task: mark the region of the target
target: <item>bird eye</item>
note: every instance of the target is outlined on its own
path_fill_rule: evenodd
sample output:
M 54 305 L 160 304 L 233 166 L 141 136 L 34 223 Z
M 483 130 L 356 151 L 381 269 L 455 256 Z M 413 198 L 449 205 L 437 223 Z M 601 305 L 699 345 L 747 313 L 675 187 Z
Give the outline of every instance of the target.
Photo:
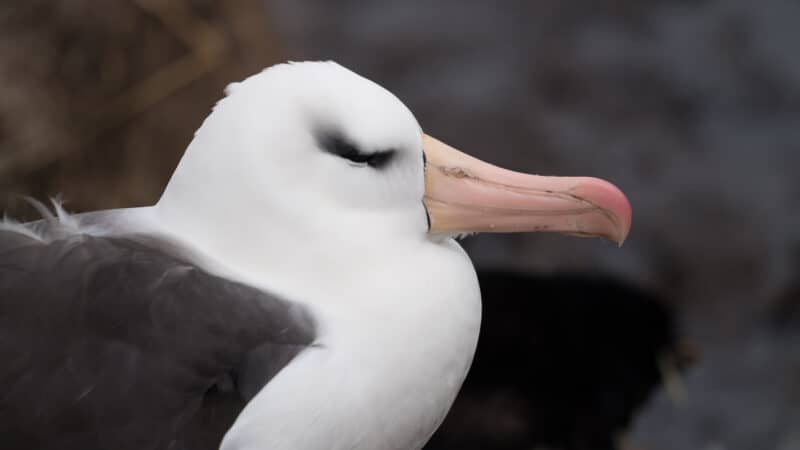
M 373 168 L 379 169 L 385 167 L 391 160 L 395 154 L 395 150 L 384 150 L 372 152 L 366 152 L 362 151 L 354 144 L 339 135 L 326 133 L 318 136 L 317 140 L 321 148 L 330 153 L 346 159 L 357 164 L 364 164 Z
M 371 167 L 376 168 L 382 168 L 386 166 L 394 156 L 394 150 L 385 150 L 371 153 L 366 156 L 366 164 Z

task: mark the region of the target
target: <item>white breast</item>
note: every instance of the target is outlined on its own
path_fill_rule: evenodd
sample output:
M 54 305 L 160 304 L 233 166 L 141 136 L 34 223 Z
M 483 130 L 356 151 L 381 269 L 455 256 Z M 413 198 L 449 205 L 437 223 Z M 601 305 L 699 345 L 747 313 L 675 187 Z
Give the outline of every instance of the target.
M 360 276 L 335 283 L 302 283 L 286 288 L 294 292 L 301 292 L 320 321 L 320 338 L 317 346 L 304 352 L 279 374 L 249 403 L 223 441 L 222 450 L 337 449 L 413 449 L 422 447 L 444 418 L 461 386 L 474 354 L 480 323 L 480 295 L 476 276 L 470 261 L 458 244 L 449 239 L 435 244 L 427 240 L 416 248 L 396 249 L 391 258 L 384 256 Z

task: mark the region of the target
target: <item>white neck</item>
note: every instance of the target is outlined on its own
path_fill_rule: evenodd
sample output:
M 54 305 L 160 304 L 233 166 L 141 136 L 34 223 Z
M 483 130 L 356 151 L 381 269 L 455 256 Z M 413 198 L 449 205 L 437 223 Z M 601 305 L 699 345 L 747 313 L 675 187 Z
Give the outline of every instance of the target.
M 154 209 L 164 227 L 180 239 L 196 244 L 196 250 L 215 258 L 206 262 L 211 269 L 308 306 L 319 322 L 318 345 L 302 353 L 253 399 L 226 436 L 222 449 L 238 449 L 243 442 L 259 442 L 259 449 L 338 449 L 421 448 L 445 416 L 468 370 L 476 345 L 480 322 L 480 295 L 473 267 L 461 247 L 451 239 L 435 240 L 420 232 L 418 239 L 387 240 L 366 217 L 355 225 L 364 232 L 333 235 L 284 225 L 278 217 L 267 222 L 242 219 L 241 224 L 213 210 L 199 220 L 165 208 L 169 203 L 162 202 Z M 242 205 L 226 205 L 233 210 L 241 210 Z

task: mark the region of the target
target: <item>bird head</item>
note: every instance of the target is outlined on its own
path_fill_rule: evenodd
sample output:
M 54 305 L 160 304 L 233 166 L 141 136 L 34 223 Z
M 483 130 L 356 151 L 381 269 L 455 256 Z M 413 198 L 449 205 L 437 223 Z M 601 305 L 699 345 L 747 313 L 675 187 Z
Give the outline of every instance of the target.
M 590 177 L 550 177 L 530 175 L 502 169 L 472 157 L 424 133 L 411 111 L 392 93 L 373 82 L 331 61 L 278 64 L 227 88 L 227 93 L 198 131 L 159 203 L 179 198 L 181 203 L 213 202 L 230 211 L 251 210 L 254 224 L 266 221 L 276 228 L 281 222 L 286 227 L 322 227 L 331 240 L 348 233 L 357 236 L 405 236 L 435 239 L 479 232 L 517 232 L 544 231 L 603 237 L 622 243 L 631 225 L 631 208 L 623 193 L 609 182 Z

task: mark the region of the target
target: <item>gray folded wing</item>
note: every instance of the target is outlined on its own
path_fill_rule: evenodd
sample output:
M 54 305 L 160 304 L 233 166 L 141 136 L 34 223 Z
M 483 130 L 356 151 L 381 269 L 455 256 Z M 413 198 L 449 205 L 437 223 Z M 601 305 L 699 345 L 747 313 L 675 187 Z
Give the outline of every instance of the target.
M 214 276 L 175 255 L 157 241 L 140 236 L 101 237 L 67 233 L 53 240 L 41 240 L 12 227 L 0 228 L 0 447 L 7 449 L 197 450 L 217 448 L 223 435 L 250 398 L 299 353 L 312 344 L 315 334 L 314 320 L 304 307 L 240 283 Z

